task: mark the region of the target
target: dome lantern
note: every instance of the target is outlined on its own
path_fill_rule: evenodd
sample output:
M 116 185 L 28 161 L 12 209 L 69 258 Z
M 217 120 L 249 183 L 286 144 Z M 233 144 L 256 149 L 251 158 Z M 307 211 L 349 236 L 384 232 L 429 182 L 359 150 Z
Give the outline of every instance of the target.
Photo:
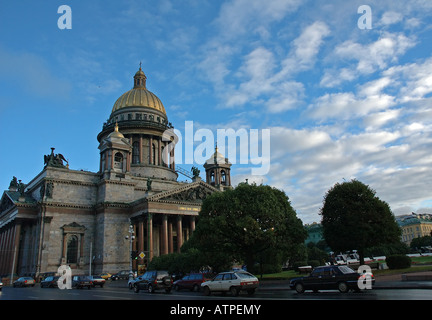
M 134 74 L 134 87 L 130 90 L 121 95 L 115 102 L 113 107 L 111 117 L 117 111 L 121 112 L 123 108 L 124 109 L 130 107 L 136 107 L 140 108 L 143 107 L 151 109 L 160 112 L 162 116 L 166 118 L 166 112 L 164 107 L 162 103 L 158 97 L 153 93 L 146 88 L 146 80 L 147 78 L 142 69 L 140 62 L 140 67 L 138 71 Z
M 134 77 L 134 89 L 143 88 L 141 89 L 146 89 L 146 77 L 144 73 L 141 68 L 141 64 L 142 64 L 140 61 L 140 67 L 138 71 L 136 73 Z

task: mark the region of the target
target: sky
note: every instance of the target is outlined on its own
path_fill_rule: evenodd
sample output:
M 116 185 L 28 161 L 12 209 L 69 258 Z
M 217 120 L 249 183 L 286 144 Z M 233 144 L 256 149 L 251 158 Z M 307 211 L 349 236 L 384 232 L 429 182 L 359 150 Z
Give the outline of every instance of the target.
M 252 130 L 269 133 L 269 140 L 259 141 L 261 154 L 269 163 L 267 173 L 254 174 L 252 169 L 258 166 L 251 156 L 248 163 L 241 163 L 239 154 L 230 157 L 233 185 L 246 181 L 266 184 L 285 191 L 303 223 L 321 222 L 320 212 L 326 192 L 337 183 L 357 179 L 376 191 L 376 196 L 388 203 L 395 215 L 432 212 L 432 0 L 331 1 L 307 0 L 168 0 L 124 1 L 32 0 L 10 1 L 2 0 L 0 6 L 0 189 L 7 190 L 13 175 L 27 184 L 43 170 L 44 157 L 53 147 L 67 159 L 71 169 L 97 172 L 99 168 L 98 136 L 117 98 L 133 87 L 133 76 L 141 64 L 147 78 L 147 89 L 157 95 L 164 104 L 169 120 L 179 132 L 185 132 L 187 124 L 193 122 L 193 130 L 207 129 L 217 135 L 218 130 L 246 130 L 252 143 Z M 60 10 L 60 5 L 69 5 L 71 16 Z M 184 168 L 190 170 L 191 164 L 185 163 Z M 195 140 L 194 149 L 202 143 Z M 204 168 L 198 163 L 203 178 Z

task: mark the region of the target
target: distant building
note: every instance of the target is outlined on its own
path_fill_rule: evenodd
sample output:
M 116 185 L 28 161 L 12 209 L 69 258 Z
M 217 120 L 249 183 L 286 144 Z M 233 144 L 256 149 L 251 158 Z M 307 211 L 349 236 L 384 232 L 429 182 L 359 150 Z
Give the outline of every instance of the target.
M 308 235 L 306 241 L 305 239 L 305 244 L 312 243 L 316 244 L 320 241 L 325 239 L 323 237 L 323 232 L 322 225 L 318 223 L 314 222 L 311 224 L 306 224 L 305 227 L 307 231 Z
M 432 228 L 432 214 L 422 214 L 410 213 L 412 214 L 397 216 L 395 217 L 398 224 L 402 230 L 402 241 L 409 246 L 411 243 L 412 239 L 421 237 L 426 236 L 431 236 Z

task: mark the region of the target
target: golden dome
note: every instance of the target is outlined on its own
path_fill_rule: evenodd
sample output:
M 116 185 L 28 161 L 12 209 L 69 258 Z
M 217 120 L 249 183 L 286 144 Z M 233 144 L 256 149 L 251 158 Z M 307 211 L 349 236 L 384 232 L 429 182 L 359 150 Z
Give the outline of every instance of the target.
M 159 111 L 166 115 L 165 109 L 162 103 L 158 97 L 150 91 L 146 89 L 146 77 L 140 66 L 140 69 L 136 73 L 134 77 L 134 88 L 126 92 L 119 97 L 112 108 L 112 113 L 120 109 L 128 107 L 146 107 L 154 109 Z
M 118 124 L 116 122 L 115 127 L 113 132 L 109 134 L 108 138 L 116 138 L 121 139 L 125 138 L 123 134 L 119 132 L 118 128 Z

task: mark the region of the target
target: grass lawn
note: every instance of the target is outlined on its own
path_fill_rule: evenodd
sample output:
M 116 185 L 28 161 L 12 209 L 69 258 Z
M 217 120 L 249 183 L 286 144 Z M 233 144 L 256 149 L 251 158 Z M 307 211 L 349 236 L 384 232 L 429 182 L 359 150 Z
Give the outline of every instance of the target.
M 268 274 L 264 274 L 262 278 L 261 279 L 261 275 L 257 274 L 256 276 L 261 280 L 288 280 L 292 278 L 298 277 L 300 276 L 299 273 L 298 273 L 293 270 L 288 270 L 290 271 L 284 271 L 277 273 Z

